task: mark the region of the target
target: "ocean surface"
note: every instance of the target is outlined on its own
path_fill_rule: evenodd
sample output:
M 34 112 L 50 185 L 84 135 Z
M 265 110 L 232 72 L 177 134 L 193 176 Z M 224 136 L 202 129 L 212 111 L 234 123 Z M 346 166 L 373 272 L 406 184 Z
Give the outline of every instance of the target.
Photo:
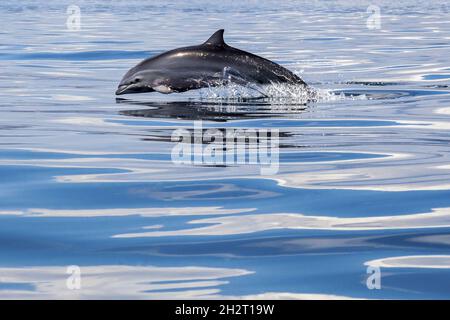
M 0 7 L 0 298 L 153 299 L 279 298 L 450 299 L 450 6 L 443 1 L 226 1 L 213 4 L 202 1 L 19 1 L 1 1 Z M 152 93 L 115 97 L 114 92 L 124 73 L 142 59 L 178 47 L 203 43 L 215 30 L 225 28 L 225 41 L 233 46 L 268 58 L 299 74 L 317 93 L 316 98 L 306 100 L 298 93 L 276 87 L 269 99 L 250 98 L 232 89 L 222 88 L 167 95 Z M 198 125 L 223 131 L 236 129 L 279 130 L 279 166 L 275 174 L 262 174 L 258 163 L 176 163 L 171 155 L 177 143 L 171 137 L 180 127 L 190 132 Z

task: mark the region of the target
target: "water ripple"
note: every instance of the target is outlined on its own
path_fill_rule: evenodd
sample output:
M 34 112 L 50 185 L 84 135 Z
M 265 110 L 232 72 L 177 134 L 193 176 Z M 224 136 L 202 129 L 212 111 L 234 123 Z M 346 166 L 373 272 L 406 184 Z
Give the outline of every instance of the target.
M 122 2 L 76 1 L 82 12 L 80 31 L 67 31 L 65 13 L 70 1 L 46 3 L 35 0 L 0 3 L 2 26 L 0 33 L 0 274 L 0 298 L 237 298 L 242 299 L 425 298 L 448 299 L 450 292 L 443 284 L 448 278 L 450 164 L 449 11 L 438 0 L 425 3 L 378 1 L 381 12 L 381 29 L 367 28 L 369 2 L 307 2 L 283 1 L 240 2 L 206 3 L 202 0 L 144 3 L 133 0 Z M 152 93 L 116 99 L 113 92 L 123 74 L 140 60 L 177 47 L 202 43 L 218 28 L 224 28 L 227 43 L 270 59 L 297 73 L 313 88 L 311 93 L 296 87 L 276 86 L 267 87 L 266 98 L 237 87 L 216 88 L 171 95 Z M 172 132 L 181 128 L 192 134 L 200 122 L 202 130 L 279 129 L 279 172 L 263 177 L 257 164 L 177 164 L 172 161 Z M 80 265 L 86 290 L 65 290 L 66 265 Z M 382 290 L 368 290 L 365 283 L 368 265 L 382 268 Z

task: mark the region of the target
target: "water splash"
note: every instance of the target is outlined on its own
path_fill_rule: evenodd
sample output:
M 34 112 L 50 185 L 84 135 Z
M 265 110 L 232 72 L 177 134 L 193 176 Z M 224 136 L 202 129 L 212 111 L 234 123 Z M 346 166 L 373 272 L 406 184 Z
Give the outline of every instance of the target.
M 266 102 L 273 104 L 305 104 L 311 102 L 321 102 L 345 100 L 367 100 L 366 94 L 357 95 L 344 93 L 329 89 L 321 89 L 308 86 L 290 84 L 274 83 L 269 85 L 259 86 L 252 84 L 244 86 L 234 83 L 229 83 L 224 85 L 212 86 L 199 90 L 201 100 L 209 100 L 231 103 L 238 103 L 252 100 L 256 100 Z

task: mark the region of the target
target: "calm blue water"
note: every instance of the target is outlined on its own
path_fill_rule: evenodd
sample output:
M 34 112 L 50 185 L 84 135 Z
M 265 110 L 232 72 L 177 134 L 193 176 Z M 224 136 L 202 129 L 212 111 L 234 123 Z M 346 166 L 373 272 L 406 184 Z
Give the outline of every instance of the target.
M 0 8 L 0 298 L 145 298 L 367 298 L 450 299 L 450 6 L 437 1 L 314 2 L 232 1 L 212 5 L 202 1 L 126 1 L 3 1 Z M 169 95 L 155 93 L 127 96 L 117 102 L 113 92 L 124 73 L 143 58 L 177 47 L 201 43 L 218 28 L 224 28 L 227 43 L 271 59 L 298 73 L 303 79 L 321 92 L 320 100 L 306 104 L 263 101 L 227 102 L 206 98 L 197 92 Z M 171 161 L 172 134 L 176 128 L 191 128 L 201 119 L 203 128 L 277 128 L 280 132 L 280 166 L 276 175 L 261 175 L 258 165 L 241 164 L 226 166 L 178 165 Z M 76 4 L 81 10 L 81 30 L 67 30 L 67 6 Z M 81 288 L 73 291 L 67 284 L 67 266 L 80 266 Z M 381 272 L 381 289 L 367 289 L 367 266 L 378 267 Z M 367 28 L 369 4 L 380 8 L 380 28 Z

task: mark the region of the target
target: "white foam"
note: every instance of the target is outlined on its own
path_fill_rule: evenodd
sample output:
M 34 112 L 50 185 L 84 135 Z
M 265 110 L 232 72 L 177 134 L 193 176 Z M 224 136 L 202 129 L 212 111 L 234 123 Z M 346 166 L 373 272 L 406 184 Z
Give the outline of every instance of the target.
M 365 100 L 368 98 L 364 95 L 346 95 L 342 92 L 338 93 L 332 90 L 326 89 L 320 89 L 298 85 L 277 83 L 273 83 L 269 85 L 261 86 L 251 85 L 247 86 L 243 86 L 233 83 L 229 84 L 210 87 L 199 90 L 201 100 L 227 101 L 227 103 L 240 102 L 251 100 L 256 100 L 273 104 L 305 104 L 308 102 L 317 102 L 347 100 Z

